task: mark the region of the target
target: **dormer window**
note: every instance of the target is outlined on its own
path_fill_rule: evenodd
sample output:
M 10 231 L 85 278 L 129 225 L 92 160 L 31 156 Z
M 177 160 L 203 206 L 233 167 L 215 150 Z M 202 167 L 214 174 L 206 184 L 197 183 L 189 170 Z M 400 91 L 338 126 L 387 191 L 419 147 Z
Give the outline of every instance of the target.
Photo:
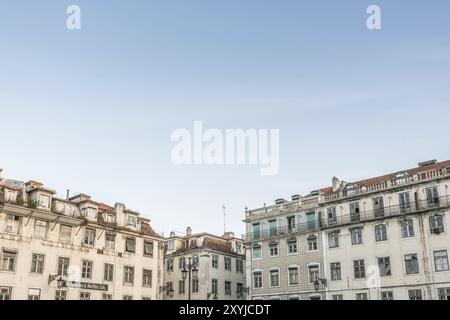
M 106 217 L 106 222 L 109 223 L 114 223 L 115 221 L 115 216 L 112 214 L 107 214 Z
M 137 220 L 136 216 L 130 215 L 128 215 L 127 221 L 127 225 L 132 227 L 135 228 L 136 228 L 137 224 Z
M 399 172 L 395 174 L 395 179 L 397 184 L 401 184 L 406 183 L 407 173 L 405 172 Z
M 355 195 L 357 194 L 358 186 L 357 184 L 348 184 L 346 187 L 346 191 L 348 196 Z
M 50 196 L 46 195 L 40 194 L 38 198 L 38 206 L 41 207 L 46 208 L 50 208 Z
M 6 190 L 5 195 L 5 201 L 8 202 L 16 202 L 17 200 L 17 191 L 11 191 L 13 190 L 4 189 Z
M 93 219 L 94 221 L 97 217 L 97 209 L 92 207 L 88 207 L 86 210 L 86 217 L 89 219 Z
M 168 243 L 168 250 L 173 250 L 175 249 L 175 245 L 174 240 L 169 240 Z

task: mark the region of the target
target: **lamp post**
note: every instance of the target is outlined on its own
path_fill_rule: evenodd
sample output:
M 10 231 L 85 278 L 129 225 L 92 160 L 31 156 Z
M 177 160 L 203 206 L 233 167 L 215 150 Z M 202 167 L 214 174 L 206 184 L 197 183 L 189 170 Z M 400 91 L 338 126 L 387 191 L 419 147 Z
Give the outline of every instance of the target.
M 192 262 L 192 257 L 189 257 L 188 260 L 189 261 L 187 265 L 185 265 L 182 271 L 182 276 L 183 280 L 187 280 L 185 279 L 188 278 L 188 300 L 191 300 L 191 283 L 193 278 L 197 278 L 198 276 L 198 268 L 197 264 L 198 264 L 196 261 Z
M 49 285 L 54 281 L 56 280 L 57 282 L 57 288 L 60 289 L 63 287 L 64 287 L 65 281 L 66 280 L 63 280 L 62 276 L 58 275 L 49 275 L 48 284 Z

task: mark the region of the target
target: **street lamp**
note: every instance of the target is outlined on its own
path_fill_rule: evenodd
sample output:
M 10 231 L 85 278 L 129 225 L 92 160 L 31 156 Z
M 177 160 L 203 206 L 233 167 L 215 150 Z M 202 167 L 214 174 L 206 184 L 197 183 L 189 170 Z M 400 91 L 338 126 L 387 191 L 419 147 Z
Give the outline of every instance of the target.
M 63 276 L 57 275 L 49 275 L 48 284 L 49 285 L 54 281 L 56 280 L 57 282 L 57 288 L 60 289 L 63 287 L 64 287 L 65 281 L 62 277 Z
M 326 289 L 327 285 L 327 281 L 326 279 L 318 278 L 314 281 L 314 287 L 315 291 L 319 291 L 321 283 L 322 284 L 323 284 Z
M 198 263 L 195 259 L 193 263 L 191 257 L 189 257 L 188 260 L 188 264 L 184 266 L 183 270 L 181 271 L 183 280 L 186 280 L 188 277 L 188 300 L 191 300 L 191 286 L 192 278 L 198 278 L 198 274 L 199 272 L 197 264 L 199 264 Z

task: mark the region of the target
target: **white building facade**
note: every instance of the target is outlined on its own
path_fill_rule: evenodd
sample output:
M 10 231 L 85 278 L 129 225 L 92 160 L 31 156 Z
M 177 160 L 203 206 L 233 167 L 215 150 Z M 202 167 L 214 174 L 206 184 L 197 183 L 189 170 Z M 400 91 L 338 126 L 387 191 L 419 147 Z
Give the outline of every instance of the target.
M 206 233 L 192 234 L 191 228 L 187 228 L 186 235 L 178 236 L 173 231 L 167 241 L 164 263 L 164 284 L 162 291 L 164 300 L 238 300 L 245 299 L 246 295 L 245 284 L 245 250 L 242 240 L 235 238 L 233 233 L 227 232 L 222 237 Z
M 24 182 L 0 179 L 0 300 L 14 299 L 19 300 L 84 300 L 161 299 L 159 288 L 162 284 L 163 247 L 164 239 L 155 233 L 150 225 L 150 221 L 137 213 L 126 209 L 125 205 L 118 203 L 113 207 L 93 201 L 90 197 L 82 194 L 71 198 L 61 199 L 55 197 L 55 192 L 34 181 Z

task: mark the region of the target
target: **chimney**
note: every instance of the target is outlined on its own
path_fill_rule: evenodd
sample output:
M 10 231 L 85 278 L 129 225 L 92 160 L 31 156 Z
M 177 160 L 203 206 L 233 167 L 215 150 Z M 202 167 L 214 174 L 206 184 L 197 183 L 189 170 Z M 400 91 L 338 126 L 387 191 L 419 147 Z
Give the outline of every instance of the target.
M 170 237 L 175 237 L 175 232 L 173 231 L 170 232 Z
M 221 237 L 228 240 L 234 238 L 235 236 L 233 232 L 225 232 L 223 236 Z
M 332 180 L 332 186 L 333 192 L 335 192 L 339 189 L 340 185 L 340 181 L 337 177 L 333 177 Z
M 125 205 L 120 203 L 116 203 L 114 207 L 115 212 L 116 216 L 116 222 L 118 226 L 124 227 L 125 225 L 125 215 L 124 211 L 125 209 Z
M 66 200 L 69 200 L 70 196 L 70 191 L 68 188 L 66 191 Z
M 186 236 L 189 237 L 192 235 L 192 231 L 191 227 L 187 227 L 186 232 Z

